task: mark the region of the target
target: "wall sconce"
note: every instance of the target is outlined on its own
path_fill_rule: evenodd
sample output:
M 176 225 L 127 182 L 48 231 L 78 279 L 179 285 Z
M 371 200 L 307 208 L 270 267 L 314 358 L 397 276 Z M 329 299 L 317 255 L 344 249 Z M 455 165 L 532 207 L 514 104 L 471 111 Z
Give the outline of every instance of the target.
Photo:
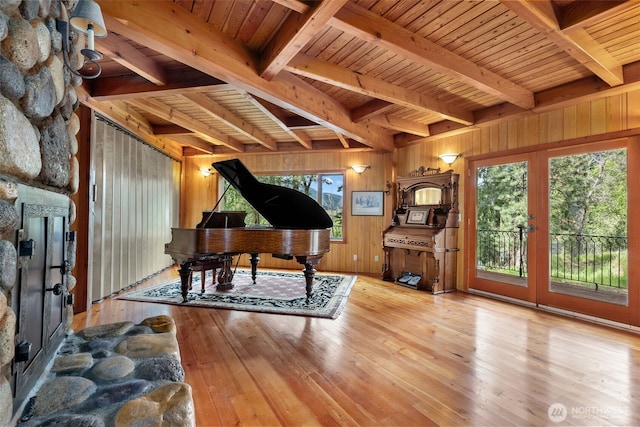
M 370 166 L 368 165 L 352 165 L 351 167 L 357 174 L 361 174 L 365 172 L 366 170 L 370 168 Z
M 454 163 L 457 158 L 461 156 L 461 154 L 457 153 L 446 153 L 448 154 L 443 154 L 438 157 L 444 161 L 444 162 L 450 166 Z
M 62 34 L 63 52 L 64 63 L 72 73 L 85 79 L 93 79 L 98 77 L 101 72 L 101 67 L 96 61 L 102 59 L 102 54 L 94 49 L 94 37 L 107 37 L 107 31 L 101 11 L 100 6 L 92 0 L 79 0 L 68 21 L 66 11 L 62 5 L 63 19 L 57 19 L 56 24 L 57 30 Z M 81 52 L 85 58 L 84 64 L 81 70 L 87 70 L 87 73 L 81 73 L 73 69 L 69 64 L 68 55 L 71 48 L 70 41 L 69 25 L 81 33 L 86 34 L 88 39 L 87 48 L 82 49 Z
M 211 168 L 200 167 L 200 171 L 204 177 L 207 177 L 211 175 Z

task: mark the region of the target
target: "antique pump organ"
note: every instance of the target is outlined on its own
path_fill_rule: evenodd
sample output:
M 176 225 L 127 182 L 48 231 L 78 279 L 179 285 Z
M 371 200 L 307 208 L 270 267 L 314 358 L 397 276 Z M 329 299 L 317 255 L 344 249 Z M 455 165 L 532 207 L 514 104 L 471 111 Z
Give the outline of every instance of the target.
M 458 207 L 458 186 L 459 176 L 451 170 L 441 173 L 439 169 L 421 168 L 397 179 L 397 201 L 392 223 L 383 233 L 383 246 L 384 256 L 383 279 L 417 289 L 438 293 L 456 291 L 459 214 Z

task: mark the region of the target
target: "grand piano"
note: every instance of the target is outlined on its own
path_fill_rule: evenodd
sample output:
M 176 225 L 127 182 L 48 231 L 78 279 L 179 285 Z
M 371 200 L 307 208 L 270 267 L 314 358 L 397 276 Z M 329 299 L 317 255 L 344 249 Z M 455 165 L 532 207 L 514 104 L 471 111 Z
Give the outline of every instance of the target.
M 257 266 L 259 261 L 258 254 L 269 253 L 280 258 L 297 260 L 304 268 L 307 300 L 312 296 L 315 267 L 330 249 L 330 230 L 333 225 L 331 218 L 315 200 L 301 192 L 285 187 L 259 182 L 238 159 L 214 162 L 213 166 L 272 226 L 248 227 L 232 212 L 205 211 L 201 222 L 194 228 L 172 228 L 172 241 L 165 245 L 165 253 L 170 255 L 179 266 L 183 302 L 187 302 L 192 266 L 205 263 L 219 266 L 218 289 L 232 288 L 233 272 L 231 268 L 233 256 L 245 253 L 251 254 L 252 277 L 255 284 Z

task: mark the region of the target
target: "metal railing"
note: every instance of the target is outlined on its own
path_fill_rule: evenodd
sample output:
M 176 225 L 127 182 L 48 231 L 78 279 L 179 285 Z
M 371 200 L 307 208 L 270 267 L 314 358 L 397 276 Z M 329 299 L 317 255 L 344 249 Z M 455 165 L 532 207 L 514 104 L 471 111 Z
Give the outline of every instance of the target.
M 622 236 L 576 235 L 568 234 L 550 234 L 550 278 L 560 280 L 593 285 L 597 288 L 601 286 L 620 288 L 627 288 L 627 238 Z M 527 234 L 525 226 L 518 226 L 518 230 L 477 230 L 477 268 L 523 277 L 527 275 Z

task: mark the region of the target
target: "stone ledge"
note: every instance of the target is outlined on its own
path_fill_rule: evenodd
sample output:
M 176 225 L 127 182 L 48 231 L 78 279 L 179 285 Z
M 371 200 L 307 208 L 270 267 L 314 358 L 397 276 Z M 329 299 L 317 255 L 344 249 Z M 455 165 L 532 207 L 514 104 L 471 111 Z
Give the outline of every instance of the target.
M 174 320 L 168 316 L 159 316 L 146 319 L 138 325 L 131 322 L 123 322 L 86 328 L 67 337 L 54 361 L 47 378 L 31 399 L 17 424 L 22 427 L 34 427 L 56 425 L 92 427 L 157 425 L 170 426 L 195 426 L 195 416 L 191 388 L 184 380 L 184 371 L 181 365 Z

